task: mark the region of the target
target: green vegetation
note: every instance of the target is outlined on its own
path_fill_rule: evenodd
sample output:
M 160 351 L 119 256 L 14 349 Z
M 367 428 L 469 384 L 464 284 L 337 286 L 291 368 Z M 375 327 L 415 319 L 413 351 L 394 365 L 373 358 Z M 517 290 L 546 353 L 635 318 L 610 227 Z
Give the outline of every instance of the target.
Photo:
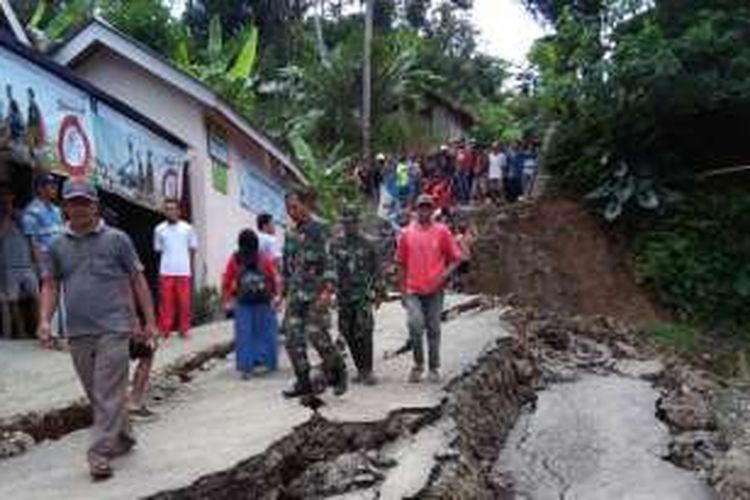
M 29 25 L 42 30 L 52 40 L 57 40 L 95 14 L 172 60 L 216 90 L 241 113 L 289 149 L 305 167 L 316 191 L 335 193 L 337 200 L 352 196 L 354 190 L 329 187 L 346 185 L 357 163 L 367 163 L 374 151 L 431 151 L 440 144 L 422 115 L 431 93 L 441 95 L 476 113 L 479 119 L 477 137 L 489 141 L 501 134 L 511 140 L 526 133 L 517 123 L 513 96 L 501 90 L 510 73 L 506 62 L 477 52 L 476 31 L 470 20 L 472 2 L 464 0 L 378 0 L 373 3 L 372 18 L 375 33 L 370 43 L 372 75 L 370 126 L 371 138 L 365 147 L 363 91 L 365 13 L 338 0 L 301 1 L 297 0 L 190 0 L 181 19 L 172 18 L 168 0 L 14 0 L 14 4 Z
M 669 323 L 658 323 L 647 328 L 646 333 L 659 343 L 676 348 L 679 351 L 688 353 L 696 351 L 700 344 L 700 330 L 683 324 Z
M 583 2 L 556 0 L 525 0 L 528 7 L 555 26 L 555 33 L 537 42 L 530 56 L 536 74 L 533 90 L 543 128 L 547 130 L 541 163 L 554 177 L 558 189 L 588 200 L 612 222 L 612 229 L 631 236 L 639 278 L 665 306 L 676 312 L 679 318 L 726 337 L 737 338 L 750 329 L 750 192 L 747 185 L 748 171 L 711 179 L 705 174 L 719 168 L 747 164 L 750 157 L 750 53 L 750 6 L 745 0 L 599 0 Z

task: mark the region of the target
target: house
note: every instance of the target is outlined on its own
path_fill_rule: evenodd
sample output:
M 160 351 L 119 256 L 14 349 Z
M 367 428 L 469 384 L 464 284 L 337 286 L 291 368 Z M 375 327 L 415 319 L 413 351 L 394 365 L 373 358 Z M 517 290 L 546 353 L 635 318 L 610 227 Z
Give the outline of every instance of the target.
M 443 144 L 469 137 L 471 129 L 477 121 L 473 114 L 453 101 L 435 92 L 428 92 L 426 96 L 426 104 L 421 113 L 424 118 L 428 122 L 433 139 Z
M 189 145 L 153 120 L 135 110 L 124 101 L 101 90 L 31 46 L 6 2 L 0 1 L 0 132 L 0 182 L 10 185 L 15 196 L 16 209 L 22 209 L 32 197 L 32 180 L 36 174 L 51 173 L 60 183 L 69 176 L 86 176 L 98 183 L 102 210 L 107 220 L 115 216 L 132 238 L 152 280 L 156 274 L 156 260 L 153 255 L 150 227 L 161 218 L 157 211 L 166 198 L 180 198 L 186 191 L 183 180 L 189 157 Z M 20 336 L 27 335 L 34 331 L 32 321 L 21 326 Z M 35 317 L 31 303 L 28 318 Z M 7 308 L 3 307 L 3 318 L 8 319 Z
M 243 228 L 254 227 L 255 215 L 261 212 L 270 212 L 281 223 L 285 223 L 284 204 L 284 191 L 292 186 L 307 184 L 305 178 L 288 155 L 208 87 L 141 43 L 132 39 L 100 19 L 93 19 L 70 36 L 53 54 L 55 60 L 98 88 L 119 98 L 187 144 L 187 159 L 183 174 L 187 206 L 200 241 L 197 264 L 199 285 L 217 285 L 226 260 L 236 246 L 237 233 Z

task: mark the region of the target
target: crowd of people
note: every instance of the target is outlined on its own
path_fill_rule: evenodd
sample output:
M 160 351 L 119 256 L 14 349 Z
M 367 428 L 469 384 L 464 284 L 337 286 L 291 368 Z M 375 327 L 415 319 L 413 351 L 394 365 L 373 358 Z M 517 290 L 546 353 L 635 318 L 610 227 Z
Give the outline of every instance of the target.
M 520 141 L 507 145 L 495 142 L 487 147 L 481 147 L 472 140 L 462 140 L 440 147 L 437 153 L 426 155 L 394 155 L 378 154 L 372 167 L 359 167 L 355 172 L 355 179 L 366 196 L 378 202 L 378 214 L 391 222 L 394 228 L 399 227 L 403 212 L 414 209 L 414 202 L 420 194 L 427 194 L 433 197 L 441 214 L 449 214 L 458 206 L 487 203 L 514 202 L 533 193 L 537 174 L 537 162 L 538 142 L 534 140 Z
M 278 345 L 283 344 L 295 377 L 283 393 L 284 398 L 296 398 L 309 407 L 329 386 L 335 395 L 345 394 L 351 382 L 372 385 L 378 384 L 373 356 L 375 312 L 388 297 L 387 266 L 398 268 L 398 285 L 407 315 L 408 343 L 413 354 L 413 367 L 404 379 L 417 384 L 427 371 L 428 381 L 440 381 L 440 318 L 444 290 L 455 270 L 464 262 L 465 244 L 433 216 L 440 207 L 429 193 L 418 194 L 411 203 L 415 218 L 402 226 L 393 248 L 384 252 L 377 241 L 363 231 L 359 206 L 344 206 L 334 232 L 314 215 L 314 194 L 305 189 L 286 194 L 286 210 L 292 225 L 281 246 L 271 214 L 259 214 L 255 229 L 242 229 L 223 273 L 221 291 L 222 305 L 234 324 L 236 369 L 243 380 L 278 370 Z M 93 409 L 92 439 L 87 455 L 90 473 L 94 481 L 112 477 L 111 459 L 129 452 L 135 444 L 129 417 L 153 415 L 143 402 L 157 349 L 175 330 L 183 340 L 189 340 L 191 279 L 198 240 L 190 224 L 180 219 L 179 205 L 171 199 L 164 204 L 164 221 L 154 229 L 154 248 L 160 257 L 157 312 L 141 259 L 128 235 L 104 222 L 97 189 L 85 179 L 67 179 L 61 190 L 62 211 L 57 205 L 58 185 L 54 177 L 43 175 L 34 180 L 36 198 L 20 213 L 13 210 L 14 195 L 9 186 L 0 185 L 0 249 L 5 264 L 0 285 L 5 305 L 10 293 L 38 298 L 36 333 L 42 348 L 61 347 L 70 351 L 73 365 Z M 318 371 L 308 359 L 308 344 L 317 351 L 322 362 Z M 337 309 L 339 338 L 331 337 L 331 316 Z M 136 363 L 133 378 L 129 380 L 130 362 Z M 347 367 L 347 349 L 354 367 Z M 357 372 L 350 381 L 350 368 Z

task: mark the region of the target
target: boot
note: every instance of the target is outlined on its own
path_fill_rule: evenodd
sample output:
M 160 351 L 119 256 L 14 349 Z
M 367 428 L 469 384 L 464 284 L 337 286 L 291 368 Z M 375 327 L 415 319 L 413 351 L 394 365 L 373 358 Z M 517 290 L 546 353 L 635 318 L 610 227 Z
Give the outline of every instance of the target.
M 347 391 L 348 385 L 348 375 L 346 367 L 342 359 L 337 365 L 336 369 L 334 370 L 332 379 L 330 384 L 333 388 L 334 395 L 339 396 L 343 395 Z
M 293 386 L 282 391 L 282 394 L 284 397 L 289 399 L 312 394 L 314 393 L 309 373 L 298 377 L 297 380 Z

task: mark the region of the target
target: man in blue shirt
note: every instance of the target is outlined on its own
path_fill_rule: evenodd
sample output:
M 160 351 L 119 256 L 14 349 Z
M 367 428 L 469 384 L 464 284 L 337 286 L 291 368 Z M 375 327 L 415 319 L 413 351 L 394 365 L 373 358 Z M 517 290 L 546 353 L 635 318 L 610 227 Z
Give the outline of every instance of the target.
M 37 270 L 40 277 L 47 269 L 49 257 L 49 250 L 53 240 L 63 232 L 63 221 L 61 209 L 54 203 L 58 195 L 58 185 L 56 179 L 50 174 L 43 174 L 35 178 L 34 187 L 36 196 L 25 208 L 22 218 L 22 226 L 23 232 L 30 240 L 32 244 L 32 254 Z M 54 333 L 60 336 L 64 335 L 65 316 L 61 295 L 58 312 L 53 319 Z
M 36 197 L 26 206 L 23 215 L 23 230 L 25 235 L 32 240 L 34 257 L 38 266 L 43 266 L 47 258 L 47 254 L 53 239 L 61 233 L 63 228 L 62 214 L 60 208 L 54 204 L 58 193 L 57 182 L 51 174 L 43 174 L 35 179 L 34 185 Z

